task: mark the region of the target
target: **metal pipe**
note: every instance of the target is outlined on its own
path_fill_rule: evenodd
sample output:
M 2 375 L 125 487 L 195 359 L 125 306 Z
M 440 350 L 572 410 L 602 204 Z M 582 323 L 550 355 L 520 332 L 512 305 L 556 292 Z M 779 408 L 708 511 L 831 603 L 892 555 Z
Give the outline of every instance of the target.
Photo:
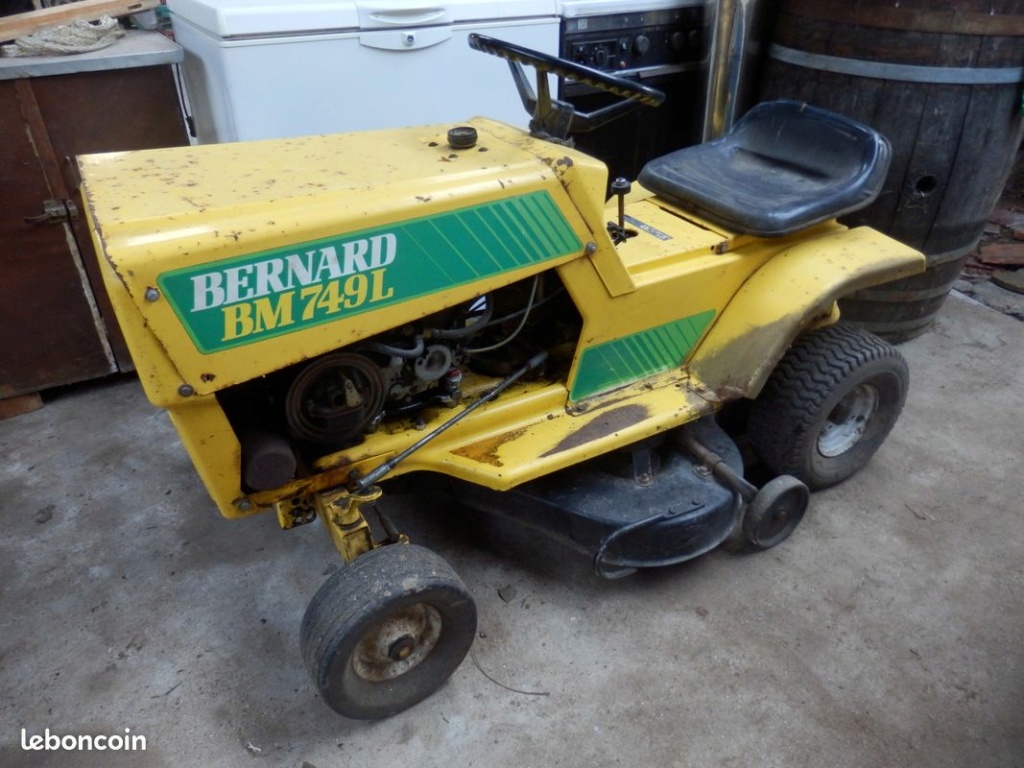
M 752 484 L 731 468 L 723 458 L 703 445 L 684 429 L 677 433 L 677 440 L 680 446 L 702 463 L 729 488 L 740 495 L 745 502 L 750 502 L 758 491 L 757 487 Z
M 404 348 L 380 342 L 372 341 L 365 342 L 359 347 L 391 356 L 409 359 L 414 359 L 422 356 L 425 349 L 424 339 L 420 336 L 415 336 L 415 345 L 411 348 Z
M 703 68 L 706 82 L 702 141 L 709 141 L 723 136 L 748 107 L 752 90 L 757 83 L 753 82 L 765 18 L 764 8 L 771 4 L 770 0 L 705 0 Z

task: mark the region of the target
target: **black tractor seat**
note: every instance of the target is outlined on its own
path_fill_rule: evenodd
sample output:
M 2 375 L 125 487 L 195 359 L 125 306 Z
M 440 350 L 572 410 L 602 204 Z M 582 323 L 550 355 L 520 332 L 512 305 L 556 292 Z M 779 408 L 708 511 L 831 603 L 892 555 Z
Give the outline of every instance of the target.
M 637 180 L 646 188 L 669 201 L 731 231 L 765 237 L 782 236 L 867 206 L 879 195 L 887 173 L 891 155 L 890 143 L 878 132 L 846 117 L 798 102 L 782 100 L 758 104 L 743 116 L 726 135 L 714 141 L 676 151 L 646 163 Z

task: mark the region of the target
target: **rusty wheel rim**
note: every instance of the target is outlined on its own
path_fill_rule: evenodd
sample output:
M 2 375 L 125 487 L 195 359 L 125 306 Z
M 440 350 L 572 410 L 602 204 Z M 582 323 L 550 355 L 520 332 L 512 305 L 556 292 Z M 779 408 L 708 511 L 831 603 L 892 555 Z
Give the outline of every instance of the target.
M 355 650 L 352 660 L 353 669 L 359 677 L 372 682 L 383 682 L 394 679 L 410 671 L 427 658 L 437 645 L 442 629 L 442 617 L 436 609 L 425 603 L 417 603 L 394 613 L 361 639 Z

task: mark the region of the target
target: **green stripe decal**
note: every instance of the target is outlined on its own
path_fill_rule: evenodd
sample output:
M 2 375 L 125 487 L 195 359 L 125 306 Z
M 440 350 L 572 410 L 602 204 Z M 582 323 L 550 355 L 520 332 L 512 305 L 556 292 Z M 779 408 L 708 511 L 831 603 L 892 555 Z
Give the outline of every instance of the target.
M 714 309 L 590 347 L 583 352 L 570 393 L 570 400 L 575 401 L 620 387 L 648 376 L 680 367 L 715 316 Z
M 177 270 L 162 273 L 156 281 L 199 351 L 205 354 L 224 350 L 390 306 L 429 294 L 580 252 L 583 244 L 546 190 L 539 191 L 439 214 Z

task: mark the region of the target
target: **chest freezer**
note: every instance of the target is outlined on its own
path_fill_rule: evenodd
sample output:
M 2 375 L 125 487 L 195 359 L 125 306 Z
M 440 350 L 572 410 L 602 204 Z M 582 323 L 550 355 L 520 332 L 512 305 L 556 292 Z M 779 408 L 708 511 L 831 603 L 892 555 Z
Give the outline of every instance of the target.
M 280 0 L 168 0 L 175 38 L 185 51 L 184 76 L 199 143 L 262 139 L 460 121 L 479 114 L 524 127 L 528 122 L 505 62 L 469 49 L 466 37 L 475 31 L 556 55 L 559 47 L 557 0 L 443 0 L 435 5 L 426 0 L 323 0 L 291 3 Z

